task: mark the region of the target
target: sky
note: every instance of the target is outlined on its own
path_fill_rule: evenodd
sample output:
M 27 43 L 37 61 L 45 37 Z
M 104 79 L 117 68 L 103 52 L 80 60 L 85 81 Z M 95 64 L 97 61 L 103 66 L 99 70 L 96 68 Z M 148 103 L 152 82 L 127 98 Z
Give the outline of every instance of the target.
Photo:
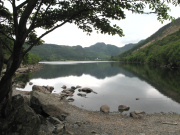
M 115 23 L 122 28 L 125 36 L 124 37 L 120 37 L 117 35 L 113 36 L 106 34 L 98 34 L 94 31 L 89 37 L 86 33 L 79 29 L 73 24 L 67 24 L 62 27 L 61 27 L 44 37 L 43 39 L 46 43 L 50 43 L 54 44 L 63 45 L 73 46 L 80 45 L 84 47 L 87 47 L 95 44 L 98 42 L 103 42 L 106 44 L 111 44 L 120 47 L 124 46 L 126 44 L 139 42 L 139 41 L 147 38 L 153 34 L 159 29 L 163 26 L 171 22 L 169 21 L 164 21 L 164 23 L 163 24 L 157 20 L 157 15 L 153 14 L 148 15 L 146 14 L 133 14 L 130 12 L 126 12 L 126 19 L 124 20 L 116 21 L 112 22 Z M 176 6 L 178 7 L 171 6 L 171 10 L 170 15 L 171 15 L 176 18 L 180 17 L 180 5 Z M 43 31 L 39 30 L 38 30 L 38 34 L 39 34 Z
M 170 22 L 171 21 L 164 21 L 164 23 L 163 24 L 157 20 L 157 15 L 155 14 L 149 14 L 151 15 L 143 14 L 133 14 L 130 12 L 126 11 L 125 13 L 126 15 L 126 19 L 118 21 L 114 21 L 111 23 L 115 24 L 114 23 L 118 25 L 122 30 L 123 28 L 124 37 L 120 37 L 117 35 L 113 36 L 106 34 L 99 34 L 95 31 L 92 32 L 90 36 L 86 35 L 88 34 L 82 31 L 83 30 L 76 28 L 78 27 L 73 24 L 66 24 L 59 28 L 42 38 L 45 42 L 46 43 L 48 43 L 60 45 L 64 45 L 73 46 L 80 45 L 83 47 L 87 47 L 95 44 L 98 42 L 103 42 L 106 44 L 111 44 L 120 47 L 124 46 L 126 44 L 139 42 L 139 41 L 147 38 L 153 34 L 159 29 Z M 170 5 L 171 11 L 169 14 L 176 18 L 180 17 L 180 4 L 176 7 L 172 5 Z M 37 29 L 37 34 L 40 35 L 43 33 L 43 29 Z M 10 7 L 12 6 L 7 3 L 6 3 L 9 8 L 12 8 Z

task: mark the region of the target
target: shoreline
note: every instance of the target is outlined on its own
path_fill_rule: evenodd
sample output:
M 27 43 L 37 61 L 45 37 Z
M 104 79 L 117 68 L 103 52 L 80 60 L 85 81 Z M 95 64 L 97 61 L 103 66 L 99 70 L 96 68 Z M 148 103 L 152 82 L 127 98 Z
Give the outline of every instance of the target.
M 107 113 L 103 113 L 99 111 L 91 111 L 80 108 L 65 101 L 60 101 L 60 96 L 61 95 L 52 93 L 53 94 L 47 94 L 47 93 L 44 95 L 48 96 L 48 102 L 52 106 L 58 106 L 62 109 L 61 110 L 68 113 L 68 115 L 65 120 L 61 121 L 66 132 L 66 134 L 73 135 L 156 135 L 162 135 L 160 134 L 167 135 L 179 135 L 180 131 L 180 114 L 174 113 L 160 113 L 146 114 L 141 118 L 133 118 L 128 115 L 119 113 L 112 113 L 114 112 Z M 27 92 L 28 91 L 13 90 L 13 96 L 19 94 L 23 96 L 26 100 L 30 101 L 30 96 L 32 95 L 33 91 Z M 48 132 L 44 129 L 40 129 L 42 134 L 37 134 L 40 135 L 47 135 L 51 134 L 53 135 L 55 134 L 49 131 Z M 52 128 L 47 123 L 46 128 Z M 56 124 L 54 127 L 55 127 L 56 130 Z
M 147 113 L 146 111 L 146 115 L 179 115 L 180 117 L 180 114 L 172 111 L 168 112 L 161 112 Z M 71 102 L 65 101 L 61 101 L 66 103 L 70 106 L 72 106 L 80 110 L 84 111 L 93 112 L 91 113 L 96 113 L 98 112 L 99 114 L 100 110 L 99 111 L 97 110 L 98 111 L 88 110 L 84 109 L 70 103 Z M 24 91 L 16 89 L 13 89 L 13 96 L 18 94 L 23 95 L 25 95 L 32 92 L 33 91 Z M 128 111 L 127 113 L 123 113 L 116 111 L 111 112 L 111 111 L 107 114 L 112 115 L 121 115 L 127 117 L 131 117 L 128 115 Z M 51 93 L 51 95 L 55 95 L 54 96 L 59 98 L 60 96 L 60 94 L 55 93 Z
M 103 113 L 101 112 L 100 111 L 99 109 L 99 111 L 97 110 L 98 111 L 88 110 L 84 109 L 72 104 L 69 104 L 71 103 L 66 100 L 66 101 L 61 100 L 63 101 L 59 101 L 59 102 L 63 102 L 69 106 L 71 106 L 79 110 L 84 111 L 90 112 L 93 113 Z M 155 115 L 179 115 L 180 117 L 180 114 L 175 112 L 169 111 L 171 112 L 161 112 L 147 113 L 146 111 L 146 115 L 150 115 L 148 116 Z M 17 95 L 19 94 L 23 96 L 24 95 L 26 95 L 32 92 L 33 91 L 24 91 L 16 89 L 13 89 L 13 96 Z M 106 114 L 113 115 L 119 115 L 127 117 L 131 117 L 127 114 L 129 113 L 123 113 L 117 111 L 111 112 L 110 112 Z M 60 94 L 54 93 L 49 94 L 57 98 L 60 98 Z
M 120 114 L 116 114 L 108 113 L 110 114 L 103 113 L 99 111 L 90 111 L 79 108 L 64 101 L 59 101 L 59 95 L 57 94 L 52 94 L 48 95 L 48 97 L 52 97 L 55 105 L 57 101 L 60 105 L 62 110 L 69 113 L 65 120 L 66 130 L 73 135 L 94 135 L 92 134 L 101 135 L 133 135 L 152 135 L 156 134 L 159 135 L 163 134 L 164 135 L 168 135 L 170 134 L 175 135 L 180 133 L 180 114 L 170 113 L 163 113 L 147 114 L 142 118 L 141 119 L 137 118 L 133 118 L 125 115 Z M 27 95 L 27 92 L 19 91 L 16 90 L 13 94 L 14 95 L 19 94 L 23 95 Z

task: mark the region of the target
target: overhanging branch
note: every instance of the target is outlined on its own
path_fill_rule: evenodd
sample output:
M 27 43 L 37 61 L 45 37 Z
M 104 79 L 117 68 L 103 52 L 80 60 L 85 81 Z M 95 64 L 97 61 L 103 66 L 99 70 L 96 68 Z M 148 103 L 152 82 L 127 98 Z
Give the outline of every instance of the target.
M 57 25 L 51 29 L 47 31 L 37 38 L 37 39 L 34 44 L 30 46 L 27 50 L 25 50 L 23 54 L 25 57 L 25 53 L 26 55 L 28 51 L 29 52 L 32 48 L 34 46 L 39 42 L 41 38 L 42 38 L 46 35 L 58 28 L 62 26 L 74 18 L 77 18 L 75 17 L 80 15 L 78 14 L 82 12 L 85 11 L 83 12 L 88 11 L 92 9 L 84 9 L 82 10 L 81 10 L 74 14 L 70 17 L 60 24 Z
M 1 38 L 0 40 L 3 44 L 3 46 L 4 46 L 8 49 L 11 54 L 12 54 L 13 51 L 12 51 L 8 45 L 6 45 L 6 44 Z
M 15 31 L 15 35 L 17 35 L 18 31 L 17 27 L 18 29 L 18 16 L 15 3 L 15 0 L 13 0 L 12 4 L 13 10 L 13 18 Z
M 10 37 L 6 34 L 4 32 L 0 31 L 1 35 L 2 34 L 7 38 L 13 41 L 14 41 L 16 40 Z
M 40 39 L 51 32 L 60 27 L 67 23 L 69 20 L 69 19 L 60 24 L 55 26 L 55 27 L 49 30 L 44 33 L 39 37 L 37 38 L 36 42 L 32 45 L 25 51 L 24 51 L 23 55 L 25 56 L 25 54 L 31 50 L 33 46 L 34 46 L 38 43 Z
M 17 9 L 18 10 L 28 3 L 28 0 L 25 1 L 16 7 Z
M 34 25 L 36 18 L 37 20 L 37 15 L 43 3 L 43 0 L 42 0 L 38 7 L 38 9 L 36 11 L 35 15 L 29 28 L 27 31 L 27 33 L 28 35 L 30 31 L 34 29 Z

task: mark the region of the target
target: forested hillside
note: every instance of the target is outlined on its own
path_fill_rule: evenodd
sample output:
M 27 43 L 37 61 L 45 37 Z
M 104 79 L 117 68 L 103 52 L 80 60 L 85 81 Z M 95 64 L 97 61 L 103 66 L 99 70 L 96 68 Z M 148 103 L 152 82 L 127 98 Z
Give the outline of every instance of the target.
M 169 35 L 161 40 L 155 41 L 155 42 L 140 50 L 133 53 L 132 54 L 125 57 L 119 57 L 119 60 L 121 60 L 134 63 L 134 62 L 143 63 L 148 63 L 156 65 L 160 65 L 174 67 L 180 67 L 180 30 L 178 30 L 178 31 L 174 33 Z
M 68 60 L 106 60 L 110 59 L 111 56 L 115 56 L 122 53 L 130 48 L 131 48 L 137 44 L 130 44 L 123 47 L 118 47 L 114 45 L 109 45 L 111 44 L 106 45 L 105 43 L 96 43 L 96 44 L 89 47 L 87 47 L 83 48 L 83 47 L 79 45 L 75 46 L 56 45 L 54 44 L 45 44 L 38 46 L 35 47 L 30 51 L 31 53 L 36 55 L 42 59 L 40 60 L 49 61 Z
M 120 57 L 125 57 L 123 56 L 131 55 L 133 52 L 145 47 L 154 42 L 158 40 L 160 40 L 168 35 L 173 33 L 180 29 L 180 18 L 176 19 L 175 21 L 168 24 L 159 29 L 159 30 L 149 37 L 141 42 L 140 42 L 135 46 L 127 51 L 123 52 L 125 53 L 120 54 Z
M 156 65 L 161 65 L 173 67 L 179 67 L 180 65 L 180 22 L 180 18 L 169 24 L 168 24 L 160 29 L 154 34 L 145 40 L 141 42 L 131 49 L 123 53 L 118 56 L 112 58 L 112 60 L 117 60 L 129 62 L 134 63 L 148 63 Z

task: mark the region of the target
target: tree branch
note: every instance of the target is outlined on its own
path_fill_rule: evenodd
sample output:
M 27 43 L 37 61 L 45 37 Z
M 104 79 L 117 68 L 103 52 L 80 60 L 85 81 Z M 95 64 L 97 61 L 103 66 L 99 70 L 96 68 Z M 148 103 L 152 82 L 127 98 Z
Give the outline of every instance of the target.
M 35 15 L 29 28 L 27 31 L 27 35 L 28 35 L 30 31 L 34 29 L 34 24 L 37 17 L 37 15 L 43 3 L 43 0 L 42 0 L 39 6 L 38 5 L 38 9 L 36 11 Z
M 32 49 L 32 47 L 36 45 L 42 37 L 43 37 L 56 29 L 62 26 L 74 18 L 79 15 L 79 13 L 83 12 L 84 11 L 88 11 L 92 9 L 84 9 L 82 10 L 81 10 L 74 14 L 66 20 L 60 24 L 58 25 L 57 25 L 51 29 L 47 31 L 40 36 L 39 35 L 39 39 L 38 37 L 35 43 L 36 44 L 31 45 L 28 49 L 24 51 L 23 55 L 25 56 L 26 53 Z
M 10 49 L 8 45 L 6 45 L 6 44 L 1 38 L 0 40 L 3 44 L 3 46 L 4 46 L 8 49 L 11 54 L 12 54 L 13 51 Z
M 18 10 L 28 3 L 29 0 L 27 0 L 25 1 L 16 7 L 17 9 Z
M 44 33 L 38 38 L 37 39 L 35 44 L 31 45 L 28 49 L 24 51 L 23 55 L 24 57 L 27 53 L 28 52 L 32 49 L 32 47 L 36 45 L 42 37 L 43 37 L 56 29 L 62 26 L 68 22 L 70 20 L 67 20 L 62 23 L 49 30 Z
M 53 1 L 48 5 L 48 6 L 43 14 L 45 15 L 51 5 L 52 5 Z
M 7 38 L 13 41 L 14 41 L 16 40 L 10 37 L 6 34 L 4 32 L 0 31 L 1 35 L 2 34 Z
M 18 38 L 23 38 L 21 37 L 25 38 L 26 36 L 25 31 L 26 33 L 26 26 L 28 19 L 30 16 L 30 15 L 32 12 L 38 1 L 36 0 L 32 0 L 28 1 L 28 2 L 27 6 L 22 14 L 22 15 L 19 21 L 19 28 L 17 29 L 21 30 L 22 33 L 20 34 L 23 34 L 18 36 L 22 36 Z
M 0 41 L 0 75 L 1 77 L 2 67 L 3 69 L 4 58 L 2 48 L 2 44 Z M 0 40 L 1 41 L 1 38 Z M 0 80 L 1 80 L 1 79 L 0 78 Z
M 15 31 L 15 36 L 18 32 L 18 28 L 17 30 L 18 26 L 18 16 L 15 3 L 15 0 L 13 0 L 12 4 L 13 10 L 13 18 Z
M 138 10 L 128 9 L 126 10 L 131 11 L 134 13 L 149 14 L 156 14 L 156 12 L 145 12 L 141 10 L 136 11 Z

